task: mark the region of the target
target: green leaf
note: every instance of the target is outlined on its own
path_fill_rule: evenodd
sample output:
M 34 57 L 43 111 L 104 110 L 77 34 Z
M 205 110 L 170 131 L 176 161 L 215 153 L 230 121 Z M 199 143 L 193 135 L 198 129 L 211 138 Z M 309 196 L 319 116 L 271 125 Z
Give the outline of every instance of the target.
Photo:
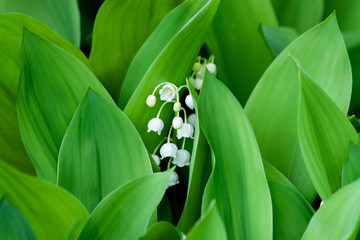
M 340 29 L 343 31 L 360 30 L 360 14 L 359 16 L 360 8 L 360 2 L 355 0 L 326 0 L 325 3 L 325 15 L 329 14 L 335 10 L 336 12 L 339 23 Z
M 277 26 L 277 21 L 270 0 L 222 0 L 207 37 L 206 43 L 210 50 L 215 56 L 215 62 L 218 69 L 219 79 L 224 82 L 240 102 L 244 105 L 256 84 L 261 76 L 273 59 L 272 53 L 267 47 L 258 31 L 260 22 L 266 25 Z
M 311 220 L 308 227 L 303 235 L 302 240 L 311 239 L 355 239 L 359 229 L 360 203 L 359 205 L 360 197 L 360 179 L 342 188 L 333 195 L 320 207 Z
M 58 47 L 52 43 L 34 34 L 25 29 L 22 42 L 22 67 L 17 98 L 17 111 L 21 135 L 26 149 L 39 177 L 55 183 L 56 182 L 57 164 L 58 153 L 62 139 L 76 109 L 86 92 L 89 86 L 106 98 L 111 100 L 111 98 L 101 84 L 86 66 L 70 53 Z
M 201 201 L 203 194 L 206 182 L 208 181 L 209 174 L 211 170 L 211 165 L 209 155 L 210 155 L 209 146 L 206 140 L 204 133 L 201 131 L 199 123 L 198 114 L 196 114 L 196 124 L 195 129 L 193 146 L 191 154 L 188 189 L 186 199 L 185 205 L 183 209 L 182 214 L 177 227 L 184 232 L 188 232 L 189 230 L 200 217 L 201 215 Z M 195 113 L 198 113 L 198 108 L 197 103 L 198 95 L 193 87 L 188 83 L 187 83 L 194 101 Z
M 92 49 L 91 48 L 90 61 L 94 68 L 94 72 L 108 90 L 114 99 L 118 100 L 120 89 L 127 70 L 133 58 L 138 50 L 162 19 L 168 12 L 179 4 L 183 0 L 108 0 L 102 5 L 97 14 L 94 26 Z
M 64 38 L 71 42 L 75 45 L 79 47 L 80 45 L 80 16 L 78 8 L 77 1 L 75 0 L 50 1 L 38 0 L 5 0 L 0 6 L 0 13 L 4 13 L 13 12 L 22 13 L 30 16 L 36 19 L 52 29 L 59 34 Z
M 126 104 L 124 111 L 134 124 L 138 130 L 147 148 L 151 150 L 155 147 L 163 136 L 159 136 L 155 133 L 147 133 L 147 124 L 150 119 L 156 115 L 157 111 L 160 107 L 160 102 L 154 108 L 150 108 L 145 104 L 147 96 L 151 94 L 155 87 L 162 82 L 167 81 L 180 85 L 185 83 L 185 79 L 189 74 L 198 53 L 203 42 L 207 28 L 211 22 L 220 0 L 187 0 L 174 9 L 166 16 L 140 49 L 130 66 L 126 76 L 121 90 L 119 104 L 122 109 Z M 167 122 L 174 113 L 168 109 L 164 109 L 161 117 L 167 127 Z
M 349 55 L 352 66 L 352 71 L 353 83 L 352 94 L 351 98 L 350 111 L 356 112 L 357 116 L 359 114 L 360 110 L 360 36 L 358 37 L 359 44 L 355 47 L 349 49 Z
M 13 207 L 7 200 L 5 196 L 0 200 L 0 234 L 3 240 L 34 240 L 36 239 L 30 225 L 24 216 Z
M 300 32 L 301 34 L 318 23 L 322 18 L 324 10 L 324 0 L 294 0 L 290 1 L 286 0 L 272 0 L 273 6 L 277 16 L 280 25 L 289 26 L 294 28 Z
M 341 187 L 341 174 L 342 168 L 348 148 L 349 139 L 354 142 L 358 139 L 356 131 L 346 117 L 322 89 L 313 81 L 309 75 L 305 73 L 299 63 L 295 59 L 298 70 L 298 79 L 300 87 L 298 117 L 298 132 L 300 149 L 310 176 L 315 187 L 321 198 L 325 201 L 334 192 Z
M 118 108 L 114 102 L 111 102 L 89 89 L 86 95 L 76 111 L 63 140 L 60 150 L 58 165 L 58 184 L 68 190 L 82 202 L 87 208 L 89 212 L 107 195 L 118 187 L 127 182 L 141 176 L 152 173 L 150 161 L 147 151 L 137 131 L 125 114 Z
M 73 231 L 72 239 L 76 239 L 88 218 L 88 214 L 83 205 L 67 192 L 56 186 L 31 176 L 23 174 L 0 160 L 0 197 L 6 195 L 9 203 L 21 213 L 27 220 L 31 226 L 36 238 L 40 240 L 45 239 L 66 239 L 66 238 L 76 222 L 78 221 L 77 225 Z
M 172 240 L 181 240 L 181 232 L 178 230 L 171 224 L 167 222 L 159 222 L 150 227 L 145 234 L 138 239 L 141 240 L 157 240 L 161 239 Z
M 261 28 L 264 39 L 274 55 L 274 56 L 278 56 L 281 52 L 284 49 L 295 39 L 299 36 L 296 30 L 292 28 L 279 26 L 277 27 L 262 25 Z
M 94 210 L 88 222 L 80 235 L 79 240 L 84 239 L 120 239 L 118 240 L 136 239 L 145 233 L 148 222 L 154 210 L 159 203 L 164 194 L 169 182 L 171 174 L 174 170 L 169 170 L 162 173 L 157 173 L 141 177 L 131 181 L 123 185 L 104 198 Z
M 343 165 L 342 170 L 342 186 L 344 186 L 353 182 L 360 178 L 360 146 L 357 145 L 353 143 L 350 143 L 346 158 Z
M 268 161 L 287 177 L 306 197 L 311 203 L 317 194 L 311 183 L 298 147 L 297 124 L 299 87 L 297 69 L 289 55 L 293 55 L 313 78 L 338 106 L 344 114 L 347 113 L 351 91 L 351 69 L 346 49 L 334 15 L 327 19 L 292 42 L 274 61 L 264 74 L 246 104 L 245 109 L 254 130 L 261 151 L 262 157 Z
M 188 240 L 205 240 L 209 239 L 216 240 L 225 240 L 227 239 L 226 230 L 224 224 L 218 211 L 215 203 L 213 202 L 209 208 L 208 212 L 199 220 L 189 232 L 186 238 Z
M 63 39 L 58 35 L 47 27 L 35 20 L 23 14 L 0 14 L 0 36 L 5 36 L 0 39 L 0 59 L 1 63 L 0 68 L 0 103 L 0 132 L 2 133 L 0 136 L 0 158 L 20 170 L 33 175 L 35 172 L 31 162 L 26 152 L 23 144 L 20 135 L 16 110 L 16 97 L 21 67 L 21 59 L 20 44 L 23 33 L 23 28 L 26 27 L 36 34 L 45 38 L 70 52 L 86 64 L 88 64 L 86 58 L 79 49 Z
M 240 104 L 227 88 L 211 74 L 207 71 L 198 102 L 200 124 L 209 143 L 215 155 L 215 163 L 212 178 L 207 187 L 211 186 L 211 191 L 206 190 L 204 198 L 211 199 L 215 198 L 219 212 L 226 226 L 227 234 L 230 239 L 271 239 L 272 235 L 272 218 L 270 192 L 267 184 L 260 154 L 252 128 Z M 258 226 L 262 226 L 260 230 Z
M 314 211 L 304 199 L 291 187 L 281 182 L 276 182 L 270 181 L 268 182 L 271 194 L 273 210 L 273 222 L 274 226 L 273 233 L 273 239 L 301 239 L 301 237 L 305 231 Z

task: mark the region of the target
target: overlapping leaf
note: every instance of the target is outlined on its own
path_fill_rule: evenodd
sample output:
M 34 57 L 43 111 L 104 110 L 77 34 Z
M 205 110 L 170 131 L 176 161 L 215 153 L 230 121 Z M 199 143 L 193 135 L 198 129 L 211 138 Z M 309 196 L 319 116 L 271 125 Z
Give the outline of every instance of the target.
M 76 109 L 81 100 L 90 86 L 100 94 L 110 100 L 111 98 L 101 84 L 82 62 L 68 52 L 58 47 L 52 43 L 34 34 L 25 29 L 22 42 L 22 67 L 17 98 L 17 112 L 22 139 L 26 149 L 39 177 L 55 183 L 56 179 L 58 153 L 62 139 Z
M 95 208 L 81 234 L 78 240 L 85 239 L 117 239 L 122 240 L 137 239 L 145 233 L 148 222 L 154 210 L 159 203 L 165 192 L 173 170 L 169 170 L 162 173 L 157 173 L 141 177 L 121 186 L 109 195 Z
M 274 56 L 278 56 L 281 52 L 284 49 L 295 39 L 299 36 L 296 30 L 292 28 L 288 27 L 278 26 L 270 26 L 262 25 L 261 29 L 264 37 L 264 39 L 274 55 Z
M 0 5 L 0 13 L 14 12 L 21 13 L 28 15 L 36 19 L 52 29 L 63 37 L 77 46 L 80 46 L 80 16 L 76 0 L 49 1 L 37 0 L 4 0 Z
M 145 103 L 147 97 L 154 89 L 157 85 L 165 81 L 168 81 L 178 85 L 185 83 L 185 78 L 189 73 L 202 44 L 204 39 L 205 32 L 212 20 L 218 6 L 219 0 L 187 0 L 173 10 L 166 16 L 140 49 L 130 66 L 125 78 L 120 94 L 120 98 L 119 103 L 121 108 L 125 107 L 124 111 L 134 124 L 142 137 L 146 146 L 151 150 L 157 145 L 160 138 L 156 133 L 146 134 L 148 120 L 156 116 L 157 111 L 160 107 L 159 103 L 153 108 L 148 108 Z M 165 109 L 161 117 L 165 123 L 169 120 L 170 114 L 169 109 Z
M 33 174 L 35 172 L 31 162 L 26 152 L 21 139 L 18 125 L 18 121 L 16 113 L 16 97 L 21 67 L 21 60 L 20 45 L 24 26 L 38 35 L 54 43 L 70 52 L 86 64 L 88 63 L 86 58 L 79 49 L 63 39 L 50 29 L 39 22 L 23 14 L 2 14 L 0 17 L 0 36 L 4 36 L 0 38 L 0 59 L 1 63 L 0 68 L 0 100 L 2 104 L 0 104 L 0 129 L 1 133 L 0 140 L 0 158 L 9 163 L 18 169 L 24 172 Z
M 167 222 L 158 222 L 149 228 L 147 232 L 144 235 L 139 238 L 139 240 L 157 240 L 161 239 L 174 240 L 181 240 L 181 232 L 180 232 L 171 224 Z
M 357 144 L 351 143 L 350 143 L 346 158 L 343 165 L 342 172 L 342 186 L 344 186 L 360 178 L 360 148 Z
M 272 209 L 269 189 L 266 180 L 259 149 L 257 145 L 255 137 L 250 124 L 240 104 L 227 88 L 211 74 L 207 72 L 198 102 L 200 124 L 215 156 L 215 162 L 212 176 L 207 186 L 204 198 L 209 199 L 215 198 L 218 209 L 226 227 L 227 233 L 229 239 L 272 239 Z M 261 230 L 257 227 L 261 225 Z
M 337 25 L 335 14 L 304 34 L 291 43 L 274 61 L 264 74 L 247 102 L 245 109 L 254 130 L 263 157 L 290 179 L 294 184 L 306 197 L 310 202 L 314 199 L 315 193 L 306 171 L 299 149 L 297 131 L 297 116 L 299 87 L 296 67 L 288 55 L 291 54 L 300 61 L 303 67 L 329 96 L 341 110 L 343 114 L 347 113 L 351 91 L 351 74 L 350 65 L 343 39 Z
M 58 184 L 71 192 L 75 196 L 84 203 L 89 212 L 107 195 L 115 189 L 126 182 L 141 176 L 152 173 L 150 162 L 147 151 L 137 131 L 130 121 L 115 104 L 111 102 L 89 89 L 86 95 L 76 111 L 74 116 L 65 135 L 60 151 L 58 166 Z
M 93 42 L 90 56 L 90 60 L 93 66 L 96 75 L 108 90 L 114 99 L 118 100 L 120 89 L 126 73 L 131 61 L 141 46 L 166 14 L 172 9 L 178 5 L 182 0 L 108 0 L 102 5 L 97 14 L 94 26 L 93 38 Z
M 72 239 L 76 239 L 88 218 L 88 214 L 83 205 L 67 192 L 51 184 L 19 172 L 5 163 L 0 161 L 0 197 L 5 195 L 11 205 L 17 209 L 27 220 L 31 226 L 36 238 L 40 240 L 51 239 L 66 239 L 71 230 L 73 231 Z M 75 229 L 73 228 L 76 223 Z

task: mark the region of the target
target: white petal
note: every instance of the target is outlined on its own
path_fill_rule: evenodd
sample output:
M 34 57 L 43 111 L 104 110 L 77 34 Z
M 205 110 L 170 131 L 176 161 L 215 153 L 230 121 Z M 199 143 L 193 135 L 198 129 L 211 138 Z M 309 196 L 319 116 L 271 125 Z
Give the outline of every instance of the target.
M 193 136 L 194 131 L 194 127 L 190 124 L 189 123 L 185 123 L 182 128 L 177 130 L 177 138 L 180 139 L 183 137 L 186 138 L 192 138 Z
M 173 186 L 179 183 L 179 179 L 178 181 L 179 178 L 177 173 L 175 172 L 173 172 L 170 177 L 169 184 L 168 182 L 168 187 Z
M 172 122 L 172 126 L 176 129 L 178 129 L 182 128 L 183 124 L 183 119 L 180 117 L 174 117 Z
M 186 105 L 192 110 L 194 109 L 194 103 L 193 98 L 190 94 L 186 96 L 185 101 Z
M 206 66 L 209 72 L 213 74 L 214 75 L 216 75 L 217 71 L 216 66 L 214 63 L 208 63 Z
M 160 160 L 159 156 L 158 156 L 154 154 L 151 155 L 154 161 L 157 165 L 158 167 L 160 164 Z
M 196 115 L 197 114 L 193 113 L 189 115 L 187 119 L 189 124 L 191 124 L 194 128 L 196 127 L 197 117 L 196 119 Z
M 174 164 L 175 164 L 179 167 L 183 167 L 189 165 L 190 159 L 190 153 L 186 150 L 178 150 L 176 156 L 172 162 Z
M 176 155 L 176 153 L 178 149 L 176 145 L 172 143 L 165 143 L 160 149 L 161 160 L 162 159 L 163 159 L 167 157 L 175 157 Z
M 197 90 L 201 90 L 201 89 L 203 82 L 203 78 L 196 78 L 193 83 L 194 84 L 192 84 L 195 89 Z
M 148 124 L 148 128 L 147 132 L 154 131 L 154 132 L 158 132 L 159 136 L 161 133 L 162 128 L 163 130 L 164 125 L 163 121 L 159 118 L 154 118 L 150 120 Z
M 173 86 L 169 84 L 165 84 L 159 92 L 160 94 L 160 99 L 163 101 L 172 101 L 175 97 L 175 93 L 176 93 L 174 88 Z

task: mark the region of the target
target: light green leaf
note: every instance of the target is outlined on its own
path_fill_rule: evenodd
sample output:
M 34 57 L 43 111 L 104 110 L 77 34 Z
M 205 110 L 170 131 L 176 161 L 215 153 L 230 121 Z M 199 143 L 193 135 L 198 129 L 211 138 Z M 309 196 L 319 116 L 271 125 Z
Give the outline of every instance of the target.
M 0 4 L 0 13 L 4 13 L 13 12 L 22 13 L 30 16 L 36 19 L 52 29 L 59 34 L 64 38 L 71 42 L 75 45 L 79 47 L 80 45 L 80 16 L 76 0 L 49 1 L 39 0 L 3 0 L 3 3 Z
M 218 70 L 219 79 L 224 82 L 241 103 L 244 105 L 256 84 L 261 76 L 273 59 L 272 53 L 265 44 L 259 31 L 259 27 L 260 23 L 267 25 L 276 26 L 277 22 L 276 17 L 271 4 L 271 0 L 222 0 L 207 37 L 206 43 L 210 50 L 215 56 L 215 60 Z
M 339 109 L 323 90 L 313 81 L 309 75 L 305 73 L 299 63 L 295 59 L 298 70 L 298 79 L 300 87 L 298 117 L 298 132 L 300 149 L 310 176 L 313 183 L 322 200 L 326 200 L 334 192 L 341 187 L 341 176 L 342 168 L 348 148 L 349 140 L 356 142 L 358 137 L 356 132 L 347 118 Z
M 73 232 L 72 239 L 76 239 L 88 218 L 88 214 L 83 205 L 67 192 L 58 187 L 31 176 L 19 172 L 5 163 L 0 161 L 0 197 L 6 195 L 9 203 L 19 211 L 27 220 L 31 226 L 36 238 L 40 240 L 52 239 L 57 240 L 62 240 L 66 238 L 72 229 L 75 223 L 78 222 Z
M 360 178 L 360 146 L 357 145 L 353 143 L 350 143 L 346 158 L 343 165 L 342 170 L 342 186 L 344 186 L 353 182 Z
M 79 238 L 79 240 L 84 239 L 116 239 L 123 240 L 136 239 L 145 233 L 148 222 L 154 210 L 159 203 L 164 194 L 169 182 L 171 174 L 174 170 L 169 170 L 162 173 L 157 173 L 141 177 L 131 181 L 123 185 L 104 198 L 94 210 L 90 217 L 90 218 Z
M 20 170 L 27 173 L 31 174 L 35 173 L 34 169 L 21 140 L 16 112 L 16 97 L 21 67 L 21 58 L 20 45 L 24 26 L 36 34 L 45 38 L 70 52 L 86 64 L 87 60 L 80 50 L 73 45 L 63 39 L 58 35 L 47 27 L 39 22 L 23 14 L 0 14 L 0 36 L 5 36 L 0 39 L 0 100 L 0 130 L 1 133 L 0 138 L 0 158 Z
M 301 33 L 302 33 L 309 29 L 318 23 L 322 18 L 324 10 L 324 0 L 290 0 L 292 1 L 284 0 L 272 0 L 273 5 L 280 25 L 288 26 L 292 27 L 296 29 Z
M 345 114 L 348 110 L 351 91 L 351 69 L 346 49 L 334 15 L 327 19 L 292 42 L 274 61 L 264 74 L 246 104 L 245 109 L 254 130 L 261 151 L 262 157 L 268 161 L 287 177 L 306 197 L 311 203 L 315 197 L 316 193 L 311 183 L 299 150 L 297 131 L 297 124 L 299 87 L 296 66 L 288 55 L 293 55 L 301 63 L 303 67 L 329 96 L 341 110 Z
M 182 214 L 177 227 L 184 232 L 188 232 L 189 230 L 200 217 L 201 215 L 201 203 L 205 185 L 208 179 L 211 168 L 211 164 L 209 156 L 210 154 L 209 146 L 206 140 L 204 133 L 201 131 L 199 123 L 198 114 L 196 114 L 196 125 L 195 129 L 193 146 L 191 154 L 188 188 L 185 205 L 183 209 Z M 194 101 L 195 113 L 198 113 L 198 108 L 197 103 L 198 95 L 193 87 L 187 83 Z
M 295 39 L 299 36 L 296 30 L 290 27 L 276 26 L 275 27 L 271 26 L 262 25 L 261 28 L 264 39 L 274 55 L 274 56 L 278 56 L 281 52 L 284 49 Z
M 35 240 L 35 237 L 30 225 L 24 216 L 19 212 L 7 201 L 6 196 L 4 196 L 0 201 L 0 233 L 1 239 L 6 240 Z
M 213 202 L 209 208 L 208 212 L 199 220 L 189 232 L 187 235 L 186 239 L 189 240 L 206 240 L 210 239 L 215 240 L 225 240 L 227 239 L 226 230 L 224 224 L 218 211 L 215 203 Z
M 161 239 L 172 240 L 181 240 L 181 232 L 178 230 L 171 224 L 167 222 L 159 222 L 155 224 L 152 227 L 147 230 L 146 234 L 145 234 L 138 239 L 140 240 L 157 240 Z
M 20 130 L 24 145 L 35 168 L 38 176 L 43 179 L 56 183 L 57 163 L 58 153 L 62 139 L 76 109 L 86 92 L 89 86 L 106 98 L 111 100 L 111 98 L 101 84 L 85 65 L 70 53 L 58 47 L 52 43 L 34 34 L 25 29 L 22 42 L 22 67 L 17 98 L 17 112 Z
M 215 155 L 215 161 L 213 173 L 210 182 L 207 187 L 204 198 L 210 199 L 215 197 L 219 212 L 224 222 L 229 239 L 272 239 L 272 214 L 270 194 L 266 180 L 259 149 L 257 145 L 255 137 L 250 124 L 240 104 L 227 88 L 211 74 L 207 72 L 198 102 L 200 124 L 209 143 Z M 207 190 L 210 185 L 211 191 Z
M 111 102 L 89 89 L 86 95 L 76 111 L 63 140 L 60 150 L 58 164 L 58 184 L 68 190 L 81 201 L 87 208 L 90 213 L 100 201 L 107 195 L 115 189 L 125 183 L 135 178 L 152 173 L 150 160 L 146 149 L 137 131 L 125 114 L 118 108 L 114 102 Z
M 127 73 L 121 90 L 119 104 L 122 109 L 126 104 L 124 111 L 134 124 L 138 130 L 147 148 L 151 150 L 155 147 L 163 136 L 159 136 L 155 133 L 147 133 L 147 124 L 150 119 L 156 116 L 157 111 L 160 107 L 161 103 L 157 103 L 154 108 L 149 108 L 145 103 L 147 96 L 150 95 L 156 86 L 164 81 L 168 81 L 178 85 L 184 84 L 186 76 L 189 74 L 198 53 L 203 42 L 207 27 L 211 22 L 220 0 L 187 0 L 174 9 L 166 16 L 140 49 L 131 64 Z M 161 117 L 165 124 L 165 129 L 173 113 L 168 107 L 163 113 Z
M 126 73 L 131 61 L 141 46 L 166 14 L 177 5 L 183 0 L 109 0 L 102 5 L 97 14 L 94 26 L 92 49 L 91 48 L 90 61 L 94 68 L 94 72 L 108 90 L 114 99 L 118 100 L 120 89 Z
M 333 195 L 320 207 L 311 220 L 302 238 L 303 240 L 312 239 L 327 239 L 331 240 L 344 239 L 358 239 L 356 236 L 359 230 L 360 208 L 360 180 L 356 181 L 342 188 Z

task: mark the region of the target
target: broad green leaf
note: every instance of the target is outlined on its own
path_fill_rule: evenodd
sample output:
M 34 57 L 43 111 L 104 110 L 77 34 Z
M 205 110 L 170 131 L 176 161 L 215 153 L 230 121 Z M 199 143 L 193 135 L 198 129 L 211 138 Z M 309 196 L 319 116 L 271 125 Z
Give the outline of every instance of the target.
M 299 87 L 297 69 L 289 55 L 293 55 L 301 63 L 304 68 L 330 97 L 345 115 L 348 109 L 351 91 L 351 69 L 346 49 L 334 14 L 326 20 L 293 41 L 274 61 L 263 75 L 246 104 L 245 109 L 254 130 L 261 151 L 262 157 L 268 161 L 287 177 L 306 197 L 311 203 L 316 194 L 309 178 L 298 146 L 297 125 Z
M 61 240 L 66 239 L 71 230 L 73 231 L 72 239 L 76 239 L 88 218 L 88 213 L 80 202 L 67 192 L 52 184 L 43 181 L 39 179 L 22 173 L 13 168 L 5 163 L 0 161 L 0 197 L 5 195 L 11 205 L 19 211 L 28 221 L 35 235 L 36 239 L 42 240 L 48 239 Z M 75 229 L 71 229 L 77 221 Z
M 189 240 L 206 240 L 210 239 L 215 240 L 225 240 L 227 239 L 226 230 L 223 222 L 215 204 L 213 202 L 209 208 L 208 212 L 197 222 L 189 232 L 187 235 L 186 239 Z
M 301 33 L 302 33 L 309 29 L 318 23 L 322 18 L 324 10 L 324 0 L 290 0 L 292 1 L 284 0 L 272 0 L 273 6 L 277 16 L 280 25 L 293 27 Z
M 20 130 L 24 145 L 35 168 L 38 176 L 43 179 L 56 183 L 57 161 L 60 145 L 66 130 L 78 105 L 89 87 L 91 87 L 103 96 L 110 100 L 111 98 L 101 84 L 86 66 L 70 53 L 62 49 L 50 42 L 34 34 L 27 30 L 24 31 L 21 50 L 22 52 L 22 67 L 17 98 L 17 113 Z
M 190 166 L 189 179 L 188 190 L 185 205 L 183 209 L 182 214 L 177 227 L 184 232 L 187 232 L 200 217 L 201 215 L 201 201 L 203 194 L 204 188 L 209 176 L 209 172 L 211 171 L 211 165 L 210 158 L 207 156 L 210 154 L 209 147 L 203 132 L 201 131 L 199 123 L 198 114 L 196 114 L 196 124 L 194 136 L 193 148 L 191 154 Z M 197 104 L 198 95 L 193 87 L 192 87 L 187 83 L 194 101 L 195 113 L 199 112 Z
M 281 182 L 276 182 L 270 181 L 268 182 L 271 194 L 273 211 L 273 238 L 278 240 L 283 239 L 301 239 L 301 237 L 305 231 L 314 211 L 304 199 L 291 187 Z
M 80 16 L 78 8 L 77 1 L 75 0 L 49 1 L 45 0 L 4 0 L 0 5 L 0 13 L 4 13 L 13 12 L 22 13 L 30 16 L 36 19 L 52 29 L 64 38 L 71 42 L 76 46 L 80 46 Z
M 89 89 L 86 95 L 76 111 L 63 140 L 60 150 L 58 164 L 58 185 L 68 190 L 81 201 L 87 208 L 90 213 L 100 201 L 107 195 L 115 189 L 125 183 L 135 178 L 152 173 L 150 160 L 146 149 L 137 131 L 125 114 L 118 108 L 114 102 L 111 102 Z
M 92 49 L 91 48 L 90 61 L 94 68 L 94 72 L 108 90 L 114 99 L 118 100 L 120 89 L 126 73 L 131 61 L 141 46 L 166 14 L 177 5 L 183 0 L 109 0 L 104 2 L 97 14 L 94 26 Z
M 181 240 L 181 232 L 178 230 L 171 224 L 167 222 L 159 222 L 155 224 L 152 227 L 147 230 L 146 234 L 145 234 L 138 239 L 140 240 L 157 240 L 161 239 L 172 240 Z
M 360 179 L 342 188 L 329 198 L 318 210 L 312 218 L 302 238 L 303 240 L 312 239 L 358 239 L 356 236 L 359 230 L 360 214 Z
M 211 185 L 212 191 L 206 190 L 204 198 L 211 199 L 215 198 L 218 209 L 226 227 L 227 233 L 229 239 L 271 239 L 272 235 L 272 214 L 270 194 L 266 179 L 258 146 L 250 124 L 241 106 L 237 100 L 227 88 L 211 74 L 207 72 L 198 102 L 200 124 L 215 156 L 215 161 L 213 173 L 210 182 L 207 187 Z
M 278 56 L 281 52 L 284 49 L 295 39 L 299 36 L 296 30 L 292 28 L 288 27 L 278 26 L 270 26 L 262 25 L 261 28 L 264 39 L 274 55 L 274 56 Z
M 162 173 L 157 173 L 141 177 L 131 181 L 123 185 L 104 198 L 94 210 L 90 217 L 79 238 L 79 240 L 84 239 L 117 239 L 121 240 L 136 239 L 141 236 L 146 232 L 147 225 L 154 210 L 156 208 L 164 194 L 169 182 L 171 174 L 174 170 L 169 170 Z
M 272 53 L 267 47 L 263 40 L 261 35 L 258 30 L 260 23 L 272 26 L 276 26 L 277 22 L 275 14 L 271 5 L 271 0 L 222 0 L 206 39 L 206 43 L 210 50 L 215 56 L 215 62 L 218 69 L 219 79 L 224 82 L 241 103 L 244 105 L 256 84 L 261 76 L 273 59 Z
M 7 201 L 6 196 L 4 196 L 0 201 L 0 233 L 1 239 L 6 240 L 35 240 L 35 237 L 30 225 L 24 216 L 15 208 Z
M 342 168 L 342 186 L 344 186 L 353 182 L 360 178 L 360 146 L 357 145 L 353 143 L 350 143 L 349 148 L 347 152 L 347 155 Z
M 45 38 L 70 52 L 86 64 L 87 60 L 80 50 L 62 38 L 50 29 L 39 22 L 23 14 L 0 14 L 0 36 L 5 36 L 0 38 L 0 100 L 2 104 L 0 104 L 0 132 L 2 133 L 0 137 L 0 158 L 20 170 L 33 175 L 35 172 L 31 162 L 26 152 L 21 139 L 18 125 L 18 121 L 16 113 L 16 97 L 21 67 L 21 58 L 20 45 L 24 26 L 36 34 Z
M 174 9 L 166 16 L 140 49 L 131 64 L 127 73 L 121 90 L 119 104 L 122 109 L 126 104 L 124 111 L 134 124 L 138 130 L 148 149 L 151 150 L 156 146 L 162 137 L 154 133 L 147 133 L 147 124 L 150 119 L 156 116 L 157 111 L 162 103 L 158 102 L 154 108 L 150 108 L 145 104 L 147 96 L 151 93 L 157 85 L 163 82 L 168 81 L 178 85 L 184 84 L 186 76 L 189 74 L 198 53 L 203 42 L 205 33 L 207 28 L 211 22 L 220 0 L 187 0 Z M 173 113 L 168 107 L 162 115 L 166 128 L 168 120 Z
M 297 123 L 300 149 L 306 166 L 313 183 L 322 200 L 326 200 L 334 192 L 341 187 L 341 176 L 342 168 L 348 148 L 349 140 L 356 142 L 358 138 L 356 131 L 346 117 L 324 91 L 313 81 L 309 75 L 305 73 L 299 63 L 295 59 L 298 70 L 299 92 L 298 119 Z
M 329 14 L 335 10 L 338 17 L 339 25 L 341 30 L 343 31 L 360 30 L 360 1 L 354 0 L 325 0 L 325 15 Z

